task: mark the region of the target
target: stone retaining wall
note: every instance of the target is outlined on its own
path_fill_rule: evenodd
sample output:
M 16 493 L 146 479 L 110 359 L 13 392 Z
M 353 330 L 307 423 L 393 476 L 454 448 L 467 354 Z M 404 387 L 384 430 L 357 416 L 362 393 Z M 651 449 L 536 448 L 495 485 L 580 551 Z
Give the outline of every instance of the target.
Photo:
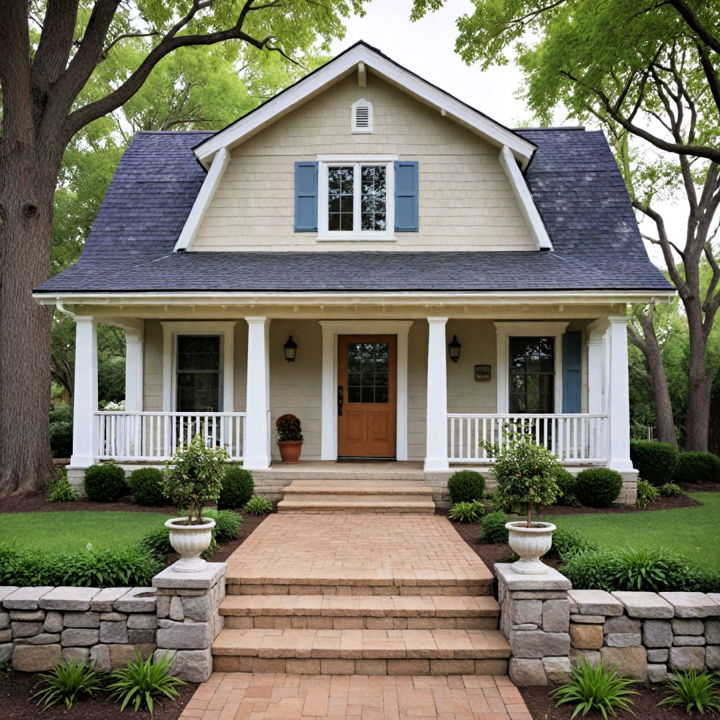
M 104 672 L 124 666 L 139 650 L 144 658 L 153 653 L 175 652 L 174 670 L 183 680 L 198 682 L 206 680 L 211 673 L 210 646 L 223 624 L 217 608 L 224 595 L 225 563 L 210 563 L 206 572 L 192 575 L 174 572 L 172 565 L 153 579 L 153 587 L 144 588 L 26 587 L 0 586 L 0 664 L 10 663 L 13 669 L 28 672 L 46 671 L 62 659 L 76 658 L 86 660 Z
M 562 681 L 564 675 L 580 658 L 609 665 L 619 665 L 621 672 L 641 681 L 663 682 L 671 672 L 691 669 L 720 671 L 720 595 L 694 592 L 609 592 L 594 590 L 572 590 L 570 581 L 554 569 L 543 575 L 521 575 L 514 572 L 510 564 L 495 564 L 495 572 L 498 578 L 498 599 L 501 606 L 501 629 L 508 640 L 512 651 L 509 667 L 510 678 L 519 686 L 543 685 Z

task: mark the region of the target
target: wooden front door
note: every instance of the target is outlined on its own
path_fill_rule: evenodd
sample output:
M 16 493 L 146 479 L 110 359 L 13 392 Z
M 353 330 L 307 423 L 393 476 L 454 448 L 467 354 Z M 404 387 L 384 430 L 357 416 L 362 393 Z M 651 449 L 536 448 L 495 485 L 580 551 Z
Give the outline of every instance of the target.
M 396 458 L 396 335 L 344 335 L 338 337 L 338 456 L 348 458 Z

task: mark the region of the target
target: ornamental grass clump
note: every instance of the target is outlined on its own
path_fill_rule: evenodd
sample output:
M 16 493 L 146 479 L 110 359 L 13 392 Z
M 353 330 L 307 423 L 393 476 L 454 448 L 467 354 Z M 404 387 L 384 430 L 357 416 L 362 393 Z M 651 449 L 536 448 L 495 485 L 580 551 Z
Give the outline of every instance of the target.
M 449 518 L 454 521 L 464 523 L 468 523 L 477 522 L 486 513 L 485 505 L 481 502 L 476 500 L 471 502 L 458 502 L 451 506 L 449 513 Z
M 32 696 L 42 708 L 45 710 L 62 701 L 69 710 L 81 697 L 89 697 L 100 691 L 103 686 L 103 679 L 99 671 L 82 661 L 75 659 L 63 661 L 55 665 L 50 672 L 41 674 L 39 688 Z
M 221 491 L 228 455 L 223 448 L 207 447 L 202 435 L 195 435 L 189 445 L 178 450 L 166 464 L 162 488 L 164 493 L 180 511 L 187 515 L 187 525 L 201 524 L 203 507 L 216 503 Z
M 698 672 L 696 668 L 683 672 L 679 672 L 667 680 L 667 696 L 658 704 L 659 706 L 680 707 L 688 713 L 696 711 L 702 714 L 706 711 L 713 713 L 720 712 L 720 684 L 715 676 L 709 672 Z

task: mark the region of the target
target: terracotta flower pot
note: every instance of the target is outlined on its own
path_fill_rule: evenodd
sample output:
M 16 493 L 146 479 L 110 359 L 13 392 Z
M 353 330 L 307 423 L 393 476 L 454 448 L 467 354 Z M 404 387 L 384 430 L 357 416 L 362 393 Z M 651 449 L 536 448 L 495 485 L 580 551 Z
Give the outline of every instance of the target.
M 278 441 L 278 445 L 283 463 L 288 464 L 294 464 L 298 463 L 301 452 L 303 441 Z

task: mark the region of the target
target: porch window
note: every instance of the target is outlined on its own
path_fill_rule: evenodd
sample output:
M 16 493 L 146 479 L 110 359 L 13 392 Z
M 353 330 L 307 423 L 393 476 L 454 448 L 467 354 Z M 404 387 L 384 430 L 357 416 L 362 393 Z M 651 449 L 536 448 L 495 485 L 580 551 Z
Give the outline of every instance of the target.
M 221 368 L 221 337 L 217 335 L 177 335 L 176 410 L 180 412 L 220 412 Z
M 509 409 L 511 413 L 554 413 L 555 377 L 555 337 L 509 337 L 509 374 L 510 378 L 509 399 Z

